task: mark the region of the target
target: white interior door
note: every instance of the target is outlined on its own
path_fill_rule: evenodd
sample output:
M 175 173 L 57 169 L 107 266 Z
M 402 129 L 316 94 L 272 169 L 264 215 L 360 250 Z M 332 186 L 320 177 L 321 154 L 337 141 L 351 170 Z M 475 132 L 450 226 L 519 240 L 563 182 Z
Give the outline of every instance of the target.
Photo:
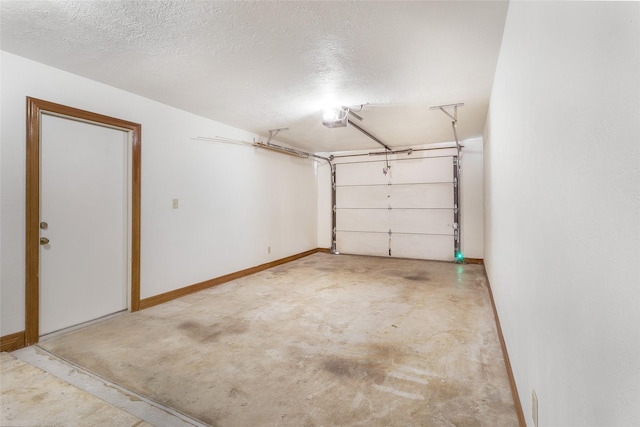
M 41 120 L 41 180 L 40 312 L 40 336 L 126 309 L 128 305 L 127 292 L 128 193 L 127 189 L 128 177 L 127 173 L 128 133 L 119 130 L 44 114 Z
M 337 164 L 336 171 L 336 249 L 342 253 L 451 261 L 454 257 L 454 207 L 453 160 L 451 156 L 432 158 L 393 159 L 387 162 L 391 167 L 385 172 L 387 160 Z

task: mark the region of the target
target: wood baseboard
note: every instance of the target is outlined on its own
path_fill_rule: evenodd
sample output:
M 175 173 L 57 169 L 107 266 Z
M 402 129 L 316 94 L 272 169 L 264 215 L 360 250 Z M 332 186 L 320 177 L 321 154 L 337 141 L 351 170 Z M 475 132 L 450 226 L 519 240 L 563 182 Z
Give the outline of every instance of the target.
M 484 265 L 484 260 L 481 258 L 465 258 L 464 260 L 466 264 Z
M 247 269 L 216 278 L 162 294 L 147 298 L 140 301 L 140 308 L 142 309 L 154 306 L 170 300 L 202 290 L 261 271 L 289 262 L 299 259 L 318 252 L 325 253 L 331 253 L 330 249 L 320 248 L 310 250 L 271 262 Z M 25 331 L 21 331 L 16 333 L 10 334 L 0 337 L 0 351 L 5 352 L 9 352 L 26 347 L 25 336 Z
M 322 248 L 317 248 L 274 261 L 246 269 L 215 278 L 191 285 L 161 294 L 140 300 L 140 308 L 143 309 L 167 302 L 177 298 L 222 284 L 249 275 L 283 264 L 320 252 L 326 253 L 330 253 L 330 250 Z
M 527 427 L 523 411 L 511 365 L 499 318 L 496 307 L 490 283 L 485 271 L 485 278 L 486 276 L 488 290 L 496 324 L 499 339 L 504 359 L 511 390 L 519 424 L 520 427 Z
M 4 352 L 8 352 L 16 350 L 25 347 L 25 331 L 21 331 L 16 333 L 11 334 L 0 337 L 0 351 Z

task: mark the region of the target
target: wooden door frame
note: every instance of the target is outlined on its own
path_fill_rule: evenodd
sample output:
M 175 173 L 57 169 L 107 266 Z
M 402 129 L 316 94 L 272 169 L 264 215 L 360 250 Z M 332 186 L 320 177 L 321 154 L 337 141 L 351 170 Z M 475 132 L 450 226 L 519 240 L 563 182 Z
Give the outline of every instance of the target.
M 130 258 L 129 270 L 130 274 L 131 291 L 129 307 L 131 311 L 138 311 L 140 307 L 140 232 L 141 192 L 141 125 L 131 122 L 30 97 L 27 97 L 26 162 L 26 238 L 25 245 L 26 253 L 25 276 L 25 345 L 28 346 L 39 342 L 40 286 L 39 280 L 40 196 L 40 176 L 41 156 L 40 152 L 41 124 L 42 113 L 121 130 L 131 133 L 131 156 L 131 180 L 130 217 L 131 221 L 129 225 L 131 235 L 129 252 Z

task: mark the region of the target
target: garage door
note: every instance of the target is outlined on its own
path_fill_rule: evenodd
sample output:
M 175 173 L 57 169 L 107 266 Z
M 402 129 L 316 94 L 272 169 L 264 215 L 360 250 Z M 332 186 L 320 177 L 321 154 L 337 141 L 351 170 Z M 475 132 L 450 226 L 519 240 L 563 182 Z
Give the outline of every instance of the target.
M 377 160 L 336 164 L 336 248 L 339 253 L 453 261 L 455 248 L 454 213 L 454 156 L 387 160 Z

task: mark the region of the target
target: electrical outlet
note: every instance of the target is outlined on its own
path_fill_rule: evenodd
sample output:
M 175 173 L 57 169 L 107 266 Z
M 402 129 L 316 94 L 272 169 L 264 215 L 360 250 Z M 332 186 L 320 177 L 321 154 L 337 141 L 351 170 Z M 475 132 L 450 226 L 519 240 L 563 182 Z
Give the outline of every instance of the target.
M 178 209 L 179 205 L 179 200 L 177 199 L 172 199 L 172 209 Z
M 272 247 L 268 246 L 267 253 L 270 254 L 271 252 L 271 248 Z
M 532 415 L 534 426 L 534 427 L 538 427 L 538 399 L 535 390 L 533 390 L 532 393 Z

